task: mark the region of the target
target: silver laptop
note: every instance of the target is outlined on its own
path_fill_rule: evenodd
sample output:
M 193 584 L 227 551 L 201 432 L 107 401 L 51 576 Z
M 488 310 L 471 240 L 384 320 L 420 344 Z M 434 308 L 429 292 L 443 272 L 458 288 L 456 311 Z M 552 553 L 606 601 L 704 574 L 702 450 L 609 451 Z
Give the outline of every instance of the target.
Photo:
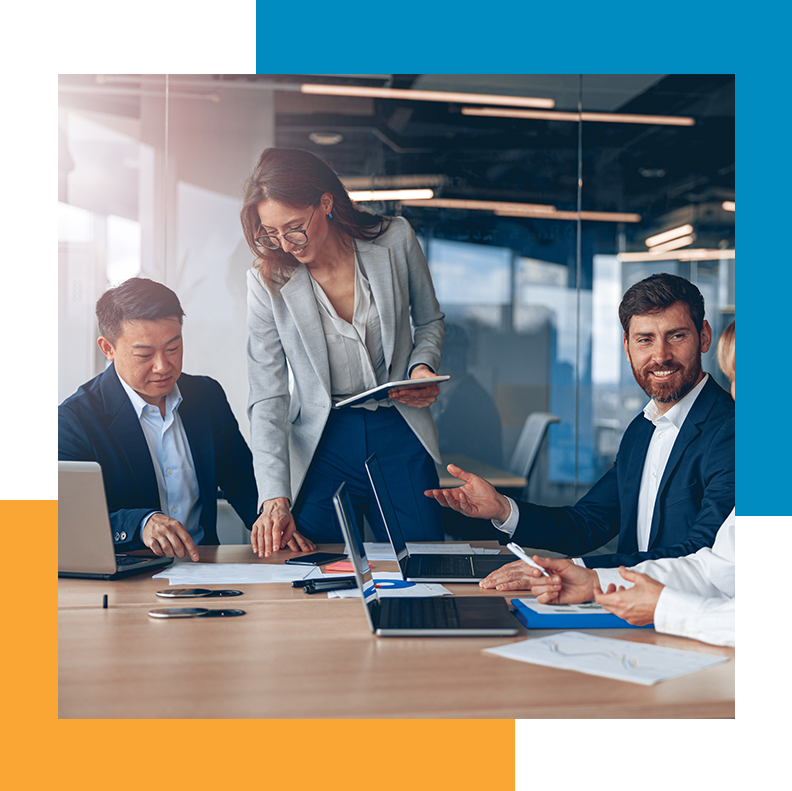
M 345 540 L 368 623 L 373 633 L 379 636 L 510 636 L 518 634 L 518 625 L 504 598 L 487 596 L 469 597 L 438 596 L 434 597 L 379 597 L 372 577 L 359 529 L 343 482 L 332 499 Z
M 510 555 L 415 554 L 411 556 L 406 545 L 376 454 L 372 454 L 365 462 L 367 472 L 385 527 L 398 562 L 403 579 L 413 581 L 449 583 L 477 583 L 499 568 L 514 561 L 514 557 Z
M 58 576 L 67 578 L 116 579 L 153 570 L 158 570 L 172 563 L 172 559 L 165 557 L 149 557 L 115 553 L 100 464 L 93 462 L 58 461 Z

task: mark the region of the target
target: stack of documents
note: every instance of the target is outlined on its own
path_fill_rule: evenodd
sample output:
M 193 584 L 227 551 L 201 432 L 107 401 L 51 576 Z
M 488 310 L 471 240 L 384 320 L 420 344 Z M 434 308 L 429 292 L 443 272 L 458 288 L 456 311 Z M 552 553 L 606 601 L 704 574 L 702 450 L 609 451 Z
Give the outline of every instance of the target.
M 454 544 L 445 542 L 435 543 L 419 543 L 405 542 L 410 555 L 419 554 L 457 554 L 461 555 L 482 554 L 500 554 L 500 549 L 472 548 L 469 543 Z M 368 561 L 378 560 L 383 561 L 396 561 L 396 557 L 390 543 L 365 542 L 364 547 Z

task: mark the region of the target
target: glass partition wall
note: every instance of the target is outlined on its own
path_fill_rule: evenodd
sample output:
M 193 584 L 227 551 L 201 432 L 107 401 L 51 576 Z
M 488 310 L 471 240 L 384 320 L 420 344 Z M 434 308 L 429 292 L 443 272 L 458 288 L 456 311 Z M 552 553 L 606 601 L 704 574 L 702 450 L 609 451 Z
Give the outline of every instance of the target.
M 433 409 L 444 454 L 463 454 L 507 471 L 526 419 L 533 413 L 553 414 L 525 495 L 548 506 L 574 503 L 612 463 L 624 428 L 646 403 L 624 355 L 617 308 L 625 288 L 652 273 L 666 271 L 687 277 L 702 290 L 715 340 L 734 314 L 734 76 L 730 75 L 68 75 L 60 78 L 59 153 L 59 399 L 101 370 L 105 362 L 95 345 L 94 302 L 106 287 L 138 274 L 162 281 L 178 292 L 185 309 L 185 371 L 211 375 L 222 383 L 246 436 L 245 271 L 252 263 L 238 221 L 242 183 L 266 146 L 306 148 L 328 160 L 364 208 L 409 219 L 424 247 L 448 329 L 442 372 L 453 375 Z M 449 520 L 448 533 L 472 538 L 471 525 Z M 712 346 L 703 365 L 722 385 Z

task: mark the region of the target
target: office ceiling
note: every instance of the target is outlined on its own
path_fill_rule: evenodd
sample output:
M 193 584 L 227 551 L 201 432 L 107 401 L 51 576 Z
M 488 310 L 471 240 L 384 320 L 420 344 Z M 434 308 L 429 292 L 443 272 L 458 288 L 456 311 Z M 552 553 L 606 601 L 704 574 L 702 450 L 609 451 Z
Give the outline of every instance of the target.
M 579 139 L 577 122 L 474 117 L 461 114 L 461 104 L 387 99 L 336 98 L 283 91 L 276 92 L 277 146 L 306 148 L 327 158 L 347 182 L 362 186 L 369 177 L 442 176 L 443 185 L 435 195 L 446 198 L 549 204 L 563 210 L 576 210 L 579 145 L 583 153 L 582 210 L 639 213 L 643 220 L 638 226 L 624 226 L 628 249 L 645 249 L 642 240 L 655 231 L 693 220 L 698 234 L 697 245 L 733 245 L 734 214 L 721 210 L 723 200 L 734 200 L 734 75 L 423 75 L 371 75 L 366 78 L 337 75 L 257 75 L 261 83 L 284 81 L 342 83 L 412 89 L 543 97 L 555 99 L 555 110 L 577 110 L 579 97 L 586 111 L 692 116 L 696 123 L 691 127 L 585 122 Z M 403 208 L 415 225 L 432 224 L 436 233 L 441 213 L 448 219 L 448 210 Z M 343 140 L 332 147 L 311 142 L 311 133 L 341 134 Z M 504 218 L 475 216 L 483 237 Z M 547 221 L 517 220 L 540 236 Z M 598 233 L 615 237 L 615 224 L 608 229 L 599 228 Z
M 412 179 L 418 187 L 424 177 L 440 198 L 549 204 L 571 212 L 577 208 L 578 154 L 582 150 L 582 210 L 638 213 L 643 218 L 639 224 L 598 223 L 594 233 L 606 240 L 622 232 L 622 249 L 641 249 L 648 234 L 694 220 L 699 238 L 695 246 L 734 246 L 734 214 L 721 209 L 722 200 L 734 200 L 734 75 L 402 75 L 180 75 L 172 78 L 172 90 L 214 89 L 222 100 L 223 91 L 275 87 L 276 146 L 306 148 L 325 158 L 351 187 L 390 185 Z M 692 116 L 696 125 L 685 127 L 639 124 L 605 123 L 557 121 L 463 116 L 460 104 L 454 102 L 308 95 L 297 90 L 303 82 L 553 98 L 556 110 L 576 111 L 579 98 L 585 111 Z M 463 212 L 466 222 L 486 238 L 497 238 L 497 228 L 505 223 L 523 225 L 535 239 L 547 234 L 548 220 L 500 218 L 486 212 Z M 418 228 L 453 237 L 449 223 L 459 222 L 460 212 L 404 206 L 403 211 Z M 113 97 L 113 112 L 135 116 L 135 96 Z M 68 101 L 84 106 L 92 97 L 77 94 Z M 342 138 L 332 146 L 316 142 L 329 137 Z M 60 78 L 90 82 L 89 77 Z M 399 207 L 377 207 L 391 212 Z

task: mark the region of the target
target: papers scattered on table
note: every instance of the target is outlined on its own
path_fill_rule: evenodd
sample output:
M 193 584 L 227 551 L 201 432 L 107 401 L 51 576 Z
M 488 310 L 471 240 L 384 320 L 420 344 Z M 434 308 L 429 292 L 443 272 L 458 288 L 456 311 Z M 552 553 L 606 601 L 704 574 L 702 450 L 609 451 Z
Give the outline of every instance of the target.
M 370 561 L 395 561 L 396 559 L 393 549 L 390 543 L 379 543 L 365 542 L 364 547 L 367 559 Z
M 582 673 L 651 686 L 660 681 L 694 672 L 703 668 L 726 661 L 728 658 L 597 636 L 579 632 L 562 632 L 540 638 L 530 638 L 524 641 L 484 650 L 503 657 L 534 664 L 578 671 Z
M 287 583 L 297 579 L 322 578 L 323 574 L 319 568 L 279 564 L 225 564 L 221 563 L 177 562 L 152 576 L 157 579 L 168 579 L 172 586 L 200 586 L 206 584 L 234 585 L 264 583 Z
M 460 555 L 479 554 L 500 554 L 500 549 L 472 548 L 469 543 L 461 543 L 457 544 L 444 542 L 436 543 L 417 543 L 407 542 L 406 546 L 411 554 L 456 554 Z M 395 561 L 396 558 L 390 543 L 366 542 L 364 546 L 367 558 L 371 561 Z
M 386 597 L 395 596 L 402 597 L 425 596 L 437 596 L 448 595 L 452 592 L 440 584 L 428 583 L 414 583 L 404 581 L 399 572 L 377 572 L 373 577 L 379 597 Z M 359 589 L 355 588 L 328 592 L 328 598 L 359 598 L 361 594 Z

